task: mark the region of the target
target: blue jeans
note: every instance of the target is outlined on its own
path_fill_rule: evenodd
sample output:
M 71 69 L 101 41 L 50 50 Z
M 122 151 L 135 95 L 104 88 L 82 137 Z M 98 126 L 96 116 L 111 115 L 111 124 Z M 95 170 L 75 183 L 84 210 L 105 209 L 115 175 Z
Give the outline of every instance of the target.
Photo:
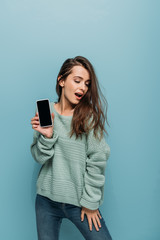
M 60 228 L 62 221 L 63 218 L 67 218 L 74 223 L 81 233 L 86 240 L 112 240 L 111 236 L 108 230 L 100 210 L 99 211 L 102 217 L 100 220 L 101 226 L 101 227 L 98 232 L 95 228 L 93 222 L 92 225 L 92 231 L 89 230 L 88 220 L 86 215 L 85 214 L 84 219 L 85 220 L 81 221 L 81 207 L 65 203 L 62 203 L 50 200 L 49 198 L 37 194 L 36 199 L 35 205 L 36 213 L 36 220 L 37 226 L 38 240 L 58 240 L 59 238 L 59 234 Z

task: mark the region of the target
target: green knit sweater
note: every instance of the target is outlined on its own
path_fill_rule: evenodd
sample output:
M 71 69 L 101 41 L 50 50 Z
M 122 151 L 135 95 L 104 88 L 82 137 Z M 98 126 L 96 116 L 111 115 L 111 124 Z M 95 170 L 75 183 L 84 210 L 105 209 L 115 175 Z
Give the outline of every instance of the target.
M 71 125 L 72 116 L 67 116 L 61 115 L 54 109 L 54 102 L 50 102 L 50 107 L 55 116 L 54 119 L 54 124 L 53 137 L 49 139 L 42 135 L 38 131 L 34 130 L 33 141 L 31 145 L 31 152 L 34 159 L 42 165 L 38 176 L 37 185 L 37 193 L 41 195 L 45 196 L 54 201 L 72 204 L 80 207 L 83 206 L 92 210 L 98 209 L 104 199 L 104 192 L 105 174 L 106 162 L 110 154 L 110 148 L 103 137 L 101 141 L 95 138 L 93 133 L 93 129 L 87 134 L 83 134 L 82 139 L 80 138 L 76 139 L 75 134 L 70 138 L 69 136 Z

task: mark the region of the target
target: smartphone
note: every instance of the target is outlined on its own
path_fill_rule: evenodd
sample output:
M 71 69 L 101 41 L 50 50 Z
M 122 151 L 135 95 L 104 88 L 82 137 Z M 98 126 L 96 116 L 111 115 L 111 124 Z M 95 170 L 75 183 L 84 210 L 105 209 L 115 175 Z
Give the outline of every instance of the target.
M 35 101 L 37 102 L 37 106 L 39 118 L 40 126 L 43 127 L 47 127 L 52 126 L 52 120 L 49 101 L 48 99 L 42 99 Z

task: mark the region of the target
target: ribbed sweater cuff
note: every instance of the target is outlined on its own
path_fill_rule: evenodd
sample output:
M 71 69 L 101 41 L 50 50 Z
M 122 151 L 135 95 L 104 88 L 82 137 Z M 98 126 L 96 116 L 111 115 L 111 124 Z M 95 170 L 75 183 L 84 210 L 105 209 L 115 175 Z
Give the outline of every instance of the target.
M 39 138 L 39 141 L 44 145 L 50 147 L 54 146 L 53 145 L 56 141 L 58 137 L 58 135 L 56 131 L 53 131 L 53 136 L 50 138 L 46 138 L 45 136 L 41 134 Z
M 89 202 L 82 198 L 81 198 L 80 202 L 81 206 L 82 206 L 91 210 L 95 210 L 98 209 L 100 204 L 99 205 L 99 200 L 98 202 L 94 202 L 93 204 L 93 202 Z

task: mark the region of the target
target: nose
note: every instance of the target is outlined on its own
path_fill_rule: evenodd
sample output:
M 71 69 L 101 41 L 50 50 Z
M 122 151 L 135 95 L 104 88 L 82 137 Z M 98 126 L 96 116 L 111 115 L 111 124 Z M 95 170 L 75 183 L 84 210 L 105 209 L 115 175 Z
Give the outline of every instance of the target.
M 86 91 L 86 84 L 82 82 L 81 83 L 80 89 L 84 92 Z

